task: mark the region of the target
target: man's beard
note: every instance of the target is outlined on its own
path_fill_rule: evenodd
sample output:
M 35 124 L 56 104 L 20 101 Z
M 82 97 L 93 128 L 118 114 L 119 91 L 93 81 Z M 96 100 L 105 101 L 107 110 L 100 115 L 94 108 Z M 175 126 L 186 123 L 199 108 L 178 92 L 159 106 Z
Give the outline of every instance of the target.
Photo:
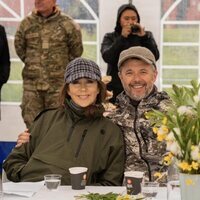
M 149 95 L 153 89 L 153 85 L 151 88 L 147 89 L 145 93 L 142 95 L 134 95 L 133 93 L 129 94 L 128 93 L 125 89 L 125 91 L 128 96 L 133 100 L 136 101 L 140 101 L 145 98 L 149 96 Z

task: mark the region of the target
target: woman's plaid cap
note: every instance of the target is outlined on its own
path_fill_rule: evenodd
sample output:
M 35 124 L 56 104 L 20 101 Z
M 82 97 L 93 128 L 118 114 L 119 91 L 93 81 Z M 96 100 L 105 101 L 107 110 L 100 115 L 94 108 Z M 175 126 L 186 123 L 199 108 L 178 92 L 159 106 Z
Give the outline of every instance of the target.
M 80 57 L 71 61 L 67 66 L 65 71 L 64 78 L 65 83 L 70 83 L 78 79 L 83 78 L 91 78 L 89 79 L 100 81 L 101 79 L 101 72 L 99 67 L 94 61 L 84 58 Z

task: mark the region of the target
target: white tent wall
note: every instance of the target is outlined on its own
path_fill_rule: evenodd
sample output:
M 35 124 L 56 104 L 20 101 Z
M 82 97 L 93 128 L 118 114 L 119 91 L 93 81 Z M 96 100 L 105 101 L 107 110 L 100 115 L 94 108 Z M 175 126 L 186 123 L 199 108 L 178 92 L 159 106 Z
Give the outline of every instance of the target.
M 140 15 L 141 20 L 141 24 L 145 27 L 145 30 L 148 30 L 152 32 L 157 43 L 159 48 L 160 40 L 160 25 L 161 1 L 159 0 L 133 0 L 132 2 L 136 7 Z M 105 33 L 113 31 L 116 24 L 117 15 L 117 11 L 118 9 L 121 5 L 129 2 L 129 0 L 99 0 L 99 14 L 100 42 L 101 42 L 103 38 Z M 102 71 L 105 75 L 106 71 L 106 65 L 100 55 L 100 63 Z
M 21 110 L 19 105 L 14 105 L 1 105 L 1 112 L 2 118 L 0 122 L 0 141 L 16 141 L 18 134 L 25 129 L 25 125 L 21 116 Z M 156 41 L 159 46 L 160 28 L 160 0 L 133 0 L 133 4 L 135 5 L 138 10 L 141 17 L 141 24 L 145 26 L 146 30 L 149 30 L 153 32 Z M 99 42 L 100 44 L 105 33 L 113 31 L 116 23 L 117 11 L 120 5 L 125 4 L 123 3 L 128 3 L 128 0 L 99 0 L 99 17 L 100 35 Z M 106 64 L 102 61 L 101 54 L 100 56 L 100 65 L 103 73 L 105 74 L 106 70 Z

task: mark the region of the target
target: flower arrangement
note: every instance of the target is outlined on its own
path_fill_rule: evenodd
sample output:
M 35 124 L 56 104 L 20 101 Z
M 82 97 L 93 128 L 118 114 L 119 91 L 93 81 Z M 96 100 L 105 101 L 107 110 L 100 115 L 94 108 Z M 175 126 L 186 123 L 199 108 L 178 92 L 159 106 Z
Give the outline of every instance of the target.
M 153 128 L 153 132 L 157 135 L 157 140 L 160 141 L 165 142 L 168 154 L 164 158 L 164 163 L 169 165 L 173 157 L 175 159 L 180 172 L 190 174 L 200 174 L 200 85 L 197 81 L 191 80 L 191 87 L 186 87 L 184 86 L 180 87 L 176 85 L 172 85 L 172 91 L 169 95 L 173 103 L 168 106 L 167 112 L 162 112 L 154 110 L 151 112 L 146 113 L 146 117 L 149 119 L 152 124 Z

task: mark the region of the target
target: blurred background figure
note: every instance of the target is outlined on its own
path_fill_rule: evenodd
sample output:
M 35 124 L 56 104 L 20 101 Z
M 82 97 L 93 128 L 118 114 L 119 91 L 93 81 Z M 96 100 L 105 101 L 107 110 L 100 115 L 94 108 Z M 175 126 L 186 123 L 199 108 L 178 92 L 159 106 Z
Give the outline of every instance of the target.
M 1 89 L 4 83 L 6 83 L 9 77 L 10 71 L 10 57 L 8 43 L 6 35 L 5 29 L 1 24 L 0 27 L 0 103 L 1 101 Z M 1 118 L 1 107 L 0 109 L 0 120 Z
M 23 94 L 21 106 L 23 119 L 28 129 L 29 128 L 37 114 L 44 109 L 57 106 L 59 93 L 61 87 L 63 83 L 64 70 L 68 63 L 75 58 L 81 56 L 83 49 L 81 33 L 80 28 L 72 18 L 62 13 L 56 4 L 56 0 L 35 0 L 35 8 L 30 15 L 25 18 L 21 23 L 15 35 L 15 47 L 17 54 L 24 63 L 25 65 L 22 73 L 23 81 Z
M 152 33 L 149 31 L 145 31 L 143 26 L 140 23 L 140 16 L 135 6 L 130 2 L 119 7 L 117 15 L 117 19 L 116 24 L 114 31 L 110 33 L 106 33 L 103 39 L 101 46 L 101 52 L 103 59 L 108 65 L 107 71 L 107 75 L 113 76 L 110 83 L 108 83 L 108 90 L 113 91 L 113 98 L 109 100 L 115 104 L 116 96 L 123 91 L 123 88 L 120 80 L 118 76 L 118 69 L 117 65 L 120 53 L 124 50 L 130 47 L 135 46 L 142 46 L 148 48 L 154 55 L 157 61 L 159 58 L 159 51 L 158 49 Z

